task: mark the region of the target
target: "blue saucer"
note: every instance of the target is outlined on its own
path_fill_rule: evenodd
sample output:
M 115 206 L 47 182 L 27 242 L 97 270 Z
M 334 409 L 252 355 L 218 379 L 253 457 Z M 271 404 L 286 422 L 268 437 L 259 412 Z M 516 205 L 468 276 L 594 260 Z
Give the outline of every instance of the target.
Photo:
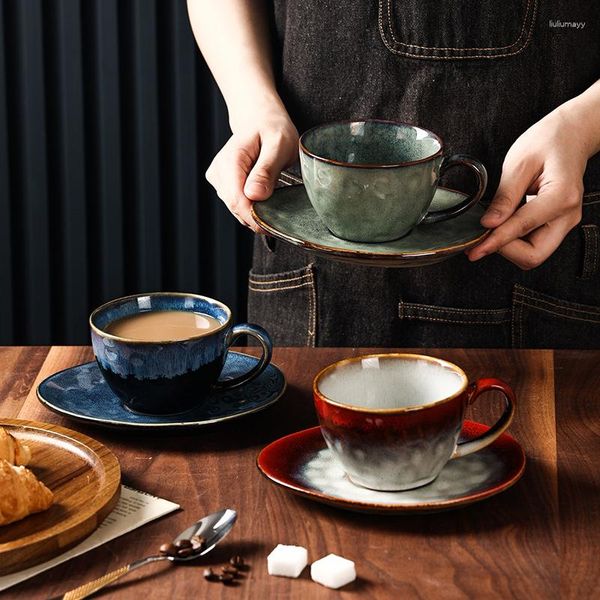
M 283 395 L 286 385 L 283 373 L 271 363 L 260 376 L 245 385 L 229 390 L 212 392 L 197 408 L 175 415 L 146 415 L 134 413 L 125 408 L 106 383 L 95 361 L 72 367 L 54 374 L 40 383 L 37 389 L 37 395 L 41 403 L 54 412 L 75 420 L 108 427 L 131 428 L 179 428 L 204 426 L 240 417 L 266 408 L 276 402 Z M 259 360 L 253 356 L 229 351 L 220 379 L 226 379 L 248 371 Z

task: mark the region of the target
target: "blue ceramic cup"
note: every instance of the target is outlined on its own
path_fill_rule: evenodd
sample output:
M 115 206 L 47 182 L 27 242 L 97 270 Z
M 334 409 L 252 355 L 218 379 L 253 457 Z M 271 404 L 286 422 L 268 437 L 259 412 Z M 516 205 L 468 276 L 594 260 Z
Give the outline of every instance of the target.
M 93 311 L 89 319 L 93 349 L 99 368 L 110 387 L 129 410 L 147 414 L 173 414 L 189 410 L 199 405 L 211 390 L 237 387 L 257 377 L 270 363 L 272 352 L 272 342 L 268 333 L 258 325 L 242 324 L 233 326 L 231 311 L 226 305 L 216 300 L 196 294 L 160 292 L 128 296 L 110 301 Z M 151 311 L 172 311 L 196 312 L 211 316 L 220 323 L 220 327 L 181 341 L 142 341 L 120 337 L 107 332 L 105 328 L 118 319 Z M 237 338 L 246 334 L 256 339 L 262 347 L 262 356 L 256 365 L 248 372 L 232 379 L 219 380 L 228 349 Z
M 377 120 L 332 123 L 312 128 L 300 137 L 300 159 L 303 181 L 309 199 L 315 211 L 333 235 L 346 240 L 361 242 L 382 242 L 394 240 L 404 236 L 421 223 L 434 223 L 456 217 L 475 205 L 485 192 L 487 181 L 486 169 L 478 160 L 464 155 L 444 156 L 443 142 L 436 134 L 414 125 Z M 449 168 L 465 165 L 475 173 L 478 185 L 477 191 L 460 204 L 444 210 L 428 212 L 440 178 Z

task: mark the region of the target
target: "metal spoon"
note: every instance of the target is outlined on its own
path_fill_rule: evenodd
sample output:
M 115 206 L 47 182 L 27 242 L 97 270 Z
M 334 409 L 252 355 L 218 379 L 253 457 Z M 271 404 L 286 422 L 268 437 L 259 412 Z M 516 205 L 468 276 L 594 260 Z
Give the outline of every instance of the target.
M 199 536 L 205 538 L 205 544 L 188 556 L 184 557 L 165 555 L 153 555 L 133 562 L 70 591 L 62 596 L 63 600 L 79 600 L 87 597 L 119 579 L 126 574 L 138 568 L 154 562 L 166 560 L 174 562 L 184 562 L 196 559 L 208 553 L 229 533 L 237 518 L 237 512 L 231 509 L 224 509 L 205 517 L 183 531 L 173 541 L 174 545 L 179 540 L 190 539 L 194 536 Z

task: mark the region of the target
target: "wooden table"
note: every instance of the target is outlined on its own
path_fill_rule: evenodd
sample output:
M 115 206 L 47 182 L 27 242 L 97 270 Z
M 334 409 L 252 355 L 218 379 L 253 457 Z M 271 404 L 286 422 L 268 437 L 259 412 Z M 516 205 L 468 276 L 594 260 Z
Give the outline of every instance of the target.
M 121 462 L 124 483 L 179 503 L 185 509 L 141 528 L 5 592 L 6 597 L 36 599 L 56 595 L 147 554 L 202 515 L 227 505 L 239 510 L 239 521 L 226 541 L 210 555 L 210 563 L 220 564 L 235 552 L 244 555 L 252 567 L 245 581 L 235 589 L 204 581 L 201 568 L 160 564 L 135 572 L 109 590 L 112 598 L 179 598 L 388 598 L 392 599 L 489 598 L 600 598 L 600 351 L 431 350 L 427 353 L 457 362 L 473 378 L 491 374 L 512 383 L 518 398 L 517 415 L 510 431 L 525 448 L 528 464 L 522 480 L 504 494 L 456 511 L 428 515 L 388 517 L 350 513 L 299 498 L 271 484 L 258 473 L 254 462 L 260 449 L 278 437 L 316 424 L 310 389 L 313 376 L 320 368 L 340 358 L 367 352 L 363 349 L 276 349 L 273 360 L 284 371 L 289 385 L 286 394 L 273 408 L 231 423 L 186 433 L 151 435 L 87 427 L 61 418 L 42 407 L 35 398 L 36 383 L 55 371 L 92 359 L 91 349 L 83 347 L 0 348 L 0 415 L 58 423 L 95 437 L 114 451 Z M 269 577 L 266 570 L 266 556 L 278 542 L 307 546 L 312 561 L 332 552 L 355 560 L 360 579 L 338 592 L 326 589 L 310 580 L 307 568 L 299 580 Z M 472 410 L 471 418 L 491 422 L 499 404 L 483 402 Z

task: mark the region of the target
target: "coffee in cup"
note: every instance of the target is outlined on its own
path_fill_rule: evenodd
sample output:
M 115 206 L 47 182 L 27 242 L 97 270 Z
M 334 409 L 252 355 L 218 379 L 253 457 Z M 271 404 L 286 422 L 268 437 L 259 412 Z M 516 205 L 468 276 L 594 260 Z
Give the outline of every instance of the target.
M 220 321 L 216 318 L 209 315 L 190 311 L 172 310 L 150 311 L 126 316 L 109 323 L 105 329 L 107 333 L 123 338 L 131 338 L 139 341 L 154 342 L 159 342 L 163 340 L 174 341 L 182 341 L 202 334 L 206 334 L 221 327 Z
M 462 369 L 447 361 L 417 354 L 375 354 L 342 360 L 323 369 L 316 377 L 313 384 L 314 400 L 323 436 L 330 450 L 353 483 L 371 489 L 386 491 L 398 491 L 426 485 L 435 479 L 448 461 L 477 451 L 492 443 L 509 425 L 514 415 L 515 399 L 513 391 L 507 384 L 496 379 L 480 379 L 471 385 Z M 498 422 L 479 438 L 464 442 L 459 440 L 466 408 L 483 393 L 491 390 L 501 391 L 505 400 L 505 409 Z
M 159 292 L 128 296 L 111 301 L 96 309 L 89 317 L 93 349 L 100 371 L 111 388 L 129 410 L 147 414 L 173 414 L 189 410 L 200 404 L 211 390 L 232 388 L 244 384 L 258 376 L 270 362 L 273 344 L 267 332 L 257 325 L 247 324 L 233 325 L 230 309 L 220 301 L 194 294 Z M 257 339 L 263 350 L 260 360 L 250 371 L 231 379 L 219 380 L 228 349 L 237 338 L 243 335 L 248 335 Z
M 382 242 L 394 240 L 404 236 L 421 223 L 434 223 L 458 216 L 476 204 L 484 194 L 487 184 L 487 174 L 484 166 L 474 158 L 461 154 L 445 157 L 442 139 L 430 131 L 414 125 L 378 120 L 340 122 L 313 127 L 300 137 L 300 160 L 303 182 L 313 208 L 332 234 L 340 238 L 360 242 Z M 441 176 L 449 169 L 461 165 L 471 168 L 477 177 L 478 187 L 477 192 L 457 205 L 440 211 L 428 212 Z

